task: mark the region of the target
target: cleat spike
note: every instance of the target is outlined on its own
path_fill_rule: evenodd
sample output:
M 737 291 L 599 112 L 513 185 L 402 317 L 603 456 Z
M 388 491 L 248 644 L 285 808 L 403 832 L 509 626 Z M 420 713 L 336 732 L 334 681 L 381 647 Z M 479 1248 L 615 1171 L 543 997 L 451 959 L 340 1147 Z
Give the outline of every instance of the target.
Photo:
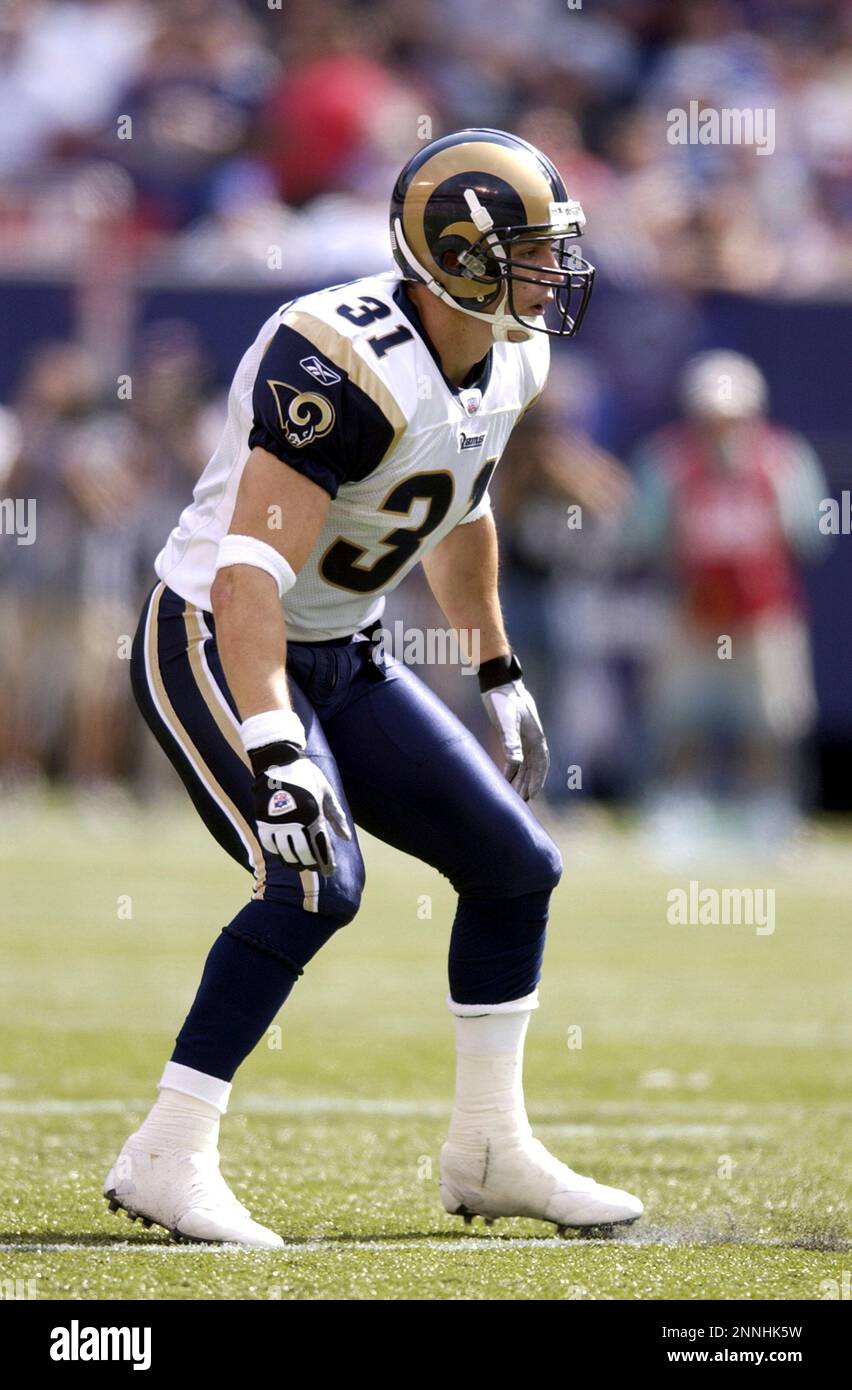
M 190 1245 L 191 1244 L 204 1245 L 204 1241 L 193 1236 L 181 1232 L 177 1227 L 169 1233 L 177 1243 Z
M 121 1210 L 119 1202 L 113 1197 L 108 1198 L 108 1202 L 109 1210 L 114 1213 Z
M 453 1214 L 463 1217 L 465 1227 L 470 1226 L 478 1213 L 473 1212 L 463 1205 L 460 1205 Z
M 145 1229 L 150 1229 L 153 1224 L 151 1220 L 143 1217 L 142 1220 L 142 1224 Z
M 494 1225 L 494 1218 L 485 1217 L 484 1222 L 485 1226 L 489 1228 Z

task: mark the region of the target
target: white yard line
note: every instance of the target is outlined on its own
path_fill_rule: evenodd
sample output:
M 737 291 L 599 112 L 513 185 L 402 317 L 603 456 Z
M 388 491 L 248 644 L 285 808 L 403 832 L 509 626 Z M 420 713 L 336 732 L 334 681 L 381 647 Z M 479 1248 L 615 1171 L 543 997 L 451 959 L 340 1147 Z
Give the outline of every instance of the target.
M 430 1250 L 453 1254 L 511 1249 L 585 1248 L 589 1246 L 609 1246 L 621 1251 L 638 1246 L 656 1245 L 667 1248 L 676 1245 L 710 1247 L 724 1245 L 789 1248 L 791 1242 L 778 1238 L 746 1238 L 731 1240 L 720 1234 L 717 1239 L 706 1235 L 693 1239 L 680 1234 L 671 1238 L 651 1233 L 643 1240 L 637 1232 L 621 1238 L 503 1237 L 496 1235 L 471 1235 L 461 1238 L 450 1233 L 446 1239 L 425 1238 L 344 1240 L 333 1239 L 286 1242 L 284 1247 L 269 1251 L 257 1251 L 231 1246 L 181 1244 L 163 1239 L 162 1244 L 151 1241 L 110 1242 L 100 1241 L 25 1243 L 0 1243 L 0 1253 L 98 1252 L 108 1254 L 143 1253 L 161 1255 L 233 1255 L 237 1254 L 266 1255 L 281 1258 L 291 1253 L 335 1252 L 338 1257 L 343 1251 Z
M 715 1102 L 699 1096 L 674 1099 L 655 1092 L 638 1100 L 625 1102 L 581 1102 L 584 1110 L 592 1106 L 600 1118 L 594 1122 L 574 1122 L 569 1118 L 578 1111 L 578 1105 L 528 1105 L 531 1121 L 579 1137 L 611 1132 L 620 1125 L 627 1133 L 645 1132 L 648 1138 L 702 1136 L 722 1130 L 752 1128 L 754 1119 L 789 1123 L 792 1112 L 806 1108 L 795 1102 Z M 251 1092 L 235 1099 L 230 1114 L 285 1116 L 320 1115 L 328 1114 L 449 1119 L 453 1101 L 449 1095 L 445 1100 L 416 1100 L 322 1096 L 271 1096 Z M 34 1099 L 0 1099 L 0 1115 L 49 1116 L 53 1115 L 116 1114 L 149 1110 L 153 1098 L 62 1099 L 45 1097 Z M 850 1115 L 850 1107 L 842 1103 L 819 1106 L 821 1115 Z M 661 1117 L 674 1111 L 689 1116 L 701 1115 L 704 1121 L 664 1122 Z M 656 1123 L 629 1120 L 628 1116 L 648 1116 L 651 1112 L 658 1118 Z

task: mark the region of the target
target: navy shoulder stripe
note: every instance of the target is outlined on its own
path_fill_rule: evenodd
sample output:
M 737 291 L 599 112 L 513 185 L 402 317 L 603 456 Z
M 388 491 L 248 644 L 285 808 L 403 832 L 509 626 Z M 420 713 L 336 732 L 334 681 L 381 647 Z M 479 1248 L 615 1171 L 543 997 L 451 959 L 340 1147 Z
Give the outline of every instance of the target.
M 399 431 L 378 404 L 350 378 L 350 374 L 307 338 L 287 324 L 282 324 L 270 341 L 258 367 L 253 392 L 253 425 L 249 435 L 249 447 L 262 447 L 335 496 L 341 484 L 367 477 L 386 454 Z

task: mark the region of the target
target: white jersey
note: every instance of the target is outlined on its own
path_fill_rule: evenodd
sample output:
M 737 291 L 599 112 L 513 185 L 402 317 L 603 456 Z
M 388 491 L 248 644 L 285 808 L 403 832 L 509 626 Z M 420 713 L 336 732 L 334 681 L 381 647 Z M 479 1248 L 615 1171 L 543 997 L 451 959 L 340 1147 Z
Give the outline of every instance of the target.
M 253 446 L 261 446 L 329 491 L 332 501 L 316 544 L 282 602 L 290 641 L 320 641 L 355 634 L 381 618 L 387 593 L 455 526 L 476 520 L 490 509 L 488 485 L 515 423 L 544 389 L 549 363 L 549 338 L 543 333 L 523 344 L 495 343 L 460 388 L 447 381 L 415 306 L 395 271 L 306 294 L 283 306 L 269 318 L 239 364 L 229 395 L 227 424 L 221 442 L 196 485 L 192 499 L 155 562 L 156 575 L 181 596 L 208 612 L 220 540 L 229 530 L 241 475 Z M 270 498 L 270 528 L 284 523 Z

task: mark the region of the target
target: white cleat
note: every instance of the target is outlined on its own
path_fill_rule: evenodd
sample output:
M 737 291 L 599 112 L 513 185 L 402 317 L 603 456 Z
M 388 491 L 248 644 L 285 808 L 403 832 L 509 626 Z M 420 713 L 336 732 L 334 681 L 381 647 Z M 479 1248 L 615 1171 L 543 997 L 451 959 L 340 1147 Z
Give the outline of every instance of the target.
M 255 1222 L 228 1186 L 219 1169 L 218 1152 L 152 1151 L 151 1146 L 131 1135 L 124 1145 L 104 1184 L 104 1194 L 112 1211 L 125 1210 L 132 1221 L 140 1217 L 145 1228 L 155 1224 L 165 1227 L 176 1241 L 224 1242 L 265 1249 L 281 1248 L 284 1243 L 280 1236 Z
M 622 1190 L 600 1184 L 590 1177 L 576 1173 L 550 1153 L 538 1139 L 528 1138 L 521 1142 L 485 1140 L 481 1154 L 475 1155 L 452 1149 L 448 1142 L 442 1146 L 440 1157 L 440 1189 L 443 1205 L 449 1213 L 463 1216 L 467 1225 L 475 1214 L 483 1216 L 489 1226 L 496 1217 L 528 1217 L 554 1222 L 561 1232 L 568 1227 L 583 1228 L 633 1223 L 644 1212 L 644 1206 L 640 1199 Z

